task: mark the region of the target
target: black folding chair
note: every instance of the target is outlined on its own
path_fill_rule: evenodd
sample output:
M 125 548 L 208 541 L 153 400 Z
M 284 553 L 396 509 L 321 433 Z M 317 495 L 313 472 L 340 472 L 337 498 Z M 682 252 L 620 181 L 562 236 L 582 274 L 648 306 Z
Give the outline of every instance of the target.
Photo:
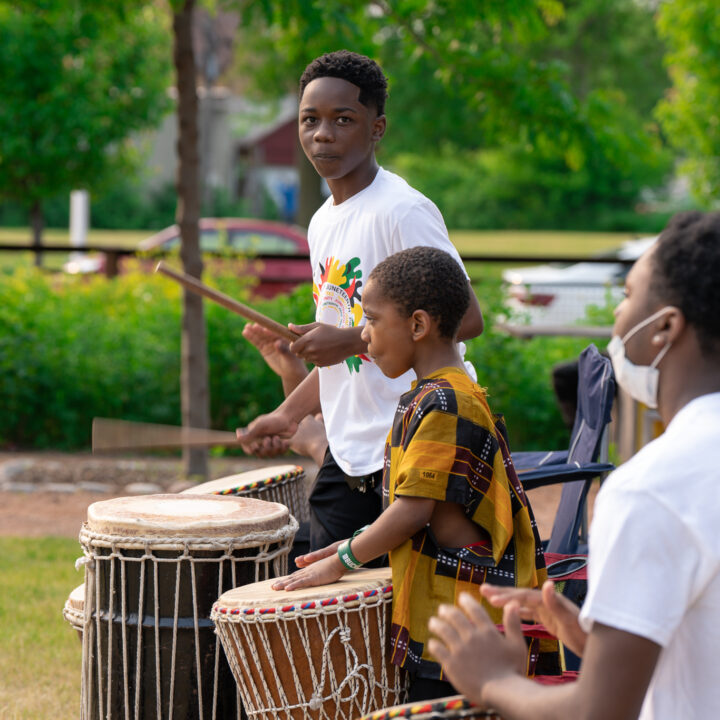
M 577 410 L 568 450 L 559 450 L 544 452 L 512 453 L 513 461 L 520 480 L 526 490 L 551 484 L 564 483 L 561 498 L 550 538 L 545 549 L 549 553 L 571 554 L 579 552 L 579 534 L 585 515 L 587 495 L 593 479 L 614 469 L 614 464 L 599 459 L 603 450 L 615 392 L 615 383 L 610 360 L 599 352 L 595 345 L 591 344 L 580 354 L 578 364 L 578 395 Z

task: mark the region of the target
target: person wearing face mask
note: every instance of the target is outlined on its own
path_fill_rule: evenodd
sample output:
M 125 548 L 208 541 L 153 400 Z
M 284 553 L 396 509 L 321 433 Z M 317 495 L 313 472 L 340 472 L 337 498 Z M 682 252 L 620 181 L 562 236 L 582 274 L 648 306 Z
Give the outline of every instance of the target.
M 506 720 L 518 718 L 599 718 L 655 720 L 701 720 L 720 717 L 720 685 L 717 681 L 717 650 L 720 645 L 720 308 L 720 213 L 676 215 L 651 249 L 637 261 L 627 277 L 625 298 L 616 309 L 614 335 L 608 348 L 618 383 L 633 397 L 658 410 L 667 430 L 609 476 L 597 497 L 589 540 L 588 594 L 580 611 L 557 593 L 549 581 L 540 591 L 483 586 L 480 593 L 493 605 L 504 608 L 505 635 L 501 635 L 477 601 L 461 595 L 458 606 L 441 606 L 429 629 L 437 636 L 428 646 L 453 685 L 483 707 L 492 707 Z M 541 621 L 583 660 L 578 682 L 552 687 L 540 687 L 522 677 L 523 642 L 519 618 Z

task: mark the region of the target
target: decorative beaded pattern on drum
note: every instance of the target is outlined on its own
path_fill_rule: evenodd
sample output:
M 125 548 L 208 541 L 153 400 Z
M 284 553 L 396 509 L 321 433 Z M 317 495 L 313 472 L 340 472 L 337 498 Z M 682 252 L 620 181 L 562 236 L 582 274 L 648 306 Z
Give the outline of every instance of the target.
M 365 716 L 359 720 L 389 720 L 395 718 L 413 718 L 413 720 L 439 720 L 444 719 L 451 720 L 463 718 L 475 718 L 487 720 L 501 720 L 494 712 L 481 710 L 463 696 L 455 696 L 431 701 L 416 703 L 384 709 Z
M 233 587 L 287 574 L 287 556 L 299 524 L 282 505 L 253 499 L 206 496 L 163 495 L 111 500 L 91 506 L 79 537 L 85 555 L 78 563 L 86 565 L 83 625 L 82 720 L 137 720 L 150 717 L 159 719 L 239 720 L 241 711 L 233 678 L 216 639 L 209 616 L 214 600 Z
M 372 710 L 402 702 L 405 695 L 405 674 L 389 662 L 389 636 L 392 595 L 388 568 L 349 573 L 337 584 L 284 593 L 272 591 L 269 581 L 231 591 L 218 599 L 211 614 L 240 691 L 247 716 L 251 720 L 351 720 Z
M 262 468 L 217 479 L 184 490 L 181 494 L 198 495 L 208 494 L 217 495 L 246 496 L 280 503 L 286 505 L 291 513 L 301 522 L 309 520 L 309 509 L 304 484 L 305 474 L 302 467 L 295 465 L 281 465 Z
M 217 602 L 213 608 L 213 612 L 232 616 L 241 615 L 251 615 L 284 614 L 330 607 L 341 604 L 347 607 L 354 607 L 362 600 L 381 595 L 387 596 L 392 600 L 392 584 L 384 587 L 359 593 L 354 593 L 338 597 L 327 598 L 295 605 L 285 605 L 278 607 L 254 608 L 232 608 L 220 607 Z

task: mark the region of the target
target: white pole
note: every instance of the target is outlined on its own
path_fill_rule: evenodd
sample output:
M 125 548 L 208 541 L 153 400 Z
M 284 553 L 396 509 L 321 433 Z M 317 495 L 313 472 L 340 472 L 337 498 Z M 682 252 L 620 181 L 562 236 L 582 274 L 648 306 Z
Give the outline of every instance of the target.
M 76 190 L 71 192 L 70 197 L 70 242 L 72 246 L 80 248 L 87 246 L 87 236 L 89 224 L 89 193 L 85 190 Z

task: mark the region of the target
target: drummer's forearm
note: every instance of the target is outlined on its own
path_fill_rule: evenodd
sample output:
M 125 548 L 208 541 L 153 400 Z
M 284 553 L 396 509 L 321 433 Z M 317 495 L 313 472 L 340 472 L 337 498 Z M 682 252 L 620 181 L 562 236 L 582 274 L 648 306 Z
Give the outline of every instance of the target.
M 385 510 L 375 522 L 359 535 L 352 540 L 352 552 L 356 559 L 362 563 L 366 563 L 389 552 L 403 543 L 428 524 L 432 515 L 436 501 L 431 499 L 410 497 L 399 497 Z
M 299 423 L 302 419 L 308 415 L 320 412 L 319 389 L 319 385 L 317 368 L 314 368 L 301 383 L 290 393 L 277 410 L 288 417 L 290 417 Z

